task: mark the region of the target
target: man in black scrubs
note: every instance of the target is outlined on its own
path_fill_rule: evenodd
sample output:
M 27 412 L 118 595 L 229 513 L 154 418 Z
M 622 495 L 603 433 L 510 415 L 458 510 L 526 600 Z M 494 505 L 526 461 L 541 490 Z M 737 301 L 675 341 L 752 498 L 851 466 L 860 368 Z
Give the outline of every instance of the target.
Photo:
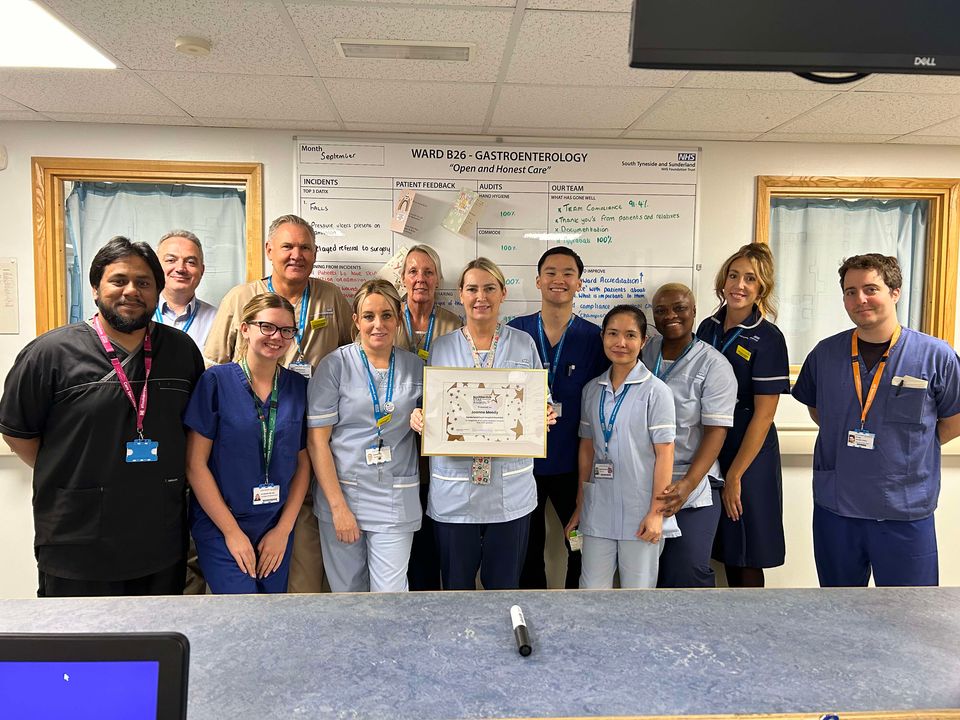
M 180 330 L 151 322 L 165 278 L 158 258 L 148 244 L 115 236 L 93 258 L 89 277 L 98 311 L 90 320 L 52 330 L 25 346 L 8 375 L 0 405 L 0 432 L 11 449 L 34 470 L 33 503 L 40 597 L 180 594 L 184 587 L 186 547 L 185 486 L 185 432 L 180 414 L 204 365 L 196 344 Z

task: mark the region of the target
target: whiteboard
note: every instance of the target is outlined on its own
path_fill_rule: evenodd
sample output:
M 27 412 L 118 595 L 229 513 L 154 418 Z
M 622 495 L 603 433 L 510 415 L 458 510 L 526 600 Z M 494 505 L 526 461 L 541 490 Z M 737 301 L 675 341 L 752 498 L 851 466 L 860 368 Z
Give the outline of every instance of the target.
M 582 316 L 599 322 L 610 307 L 623 301 L 649 308 L 648 298 L 663 283 L 677 281 L 693 286 L 700 149 L 696 148 L 617 148 L 374 142 L 360 144 L 298 136 L 295 140 L 296 193 L 300 214 L 317 232 L 318 255 L 314 275 L 338 284 L 348 298 L 401 248 L 422 242 L 435 247 L 441 258 L 445 278 L 438 295 L 440 302 L 462 315 L 455 288 L 463 266 L 480 255 L 497 262 L 507 278 L 507 295 L 500 314 L 505 319 L 539 310 L 541 299 L 535 284 L 537 260 L 548 247 L 566 244 L 579 254 L 586 267 L 574 310 Z M 441 224 L 462 189 L 478 193 L 484 204 L 474 224 L 455 233 Z M 402 192 L 416 191 L 418 233 L 412 238 L 390 230 L 391 217 Z

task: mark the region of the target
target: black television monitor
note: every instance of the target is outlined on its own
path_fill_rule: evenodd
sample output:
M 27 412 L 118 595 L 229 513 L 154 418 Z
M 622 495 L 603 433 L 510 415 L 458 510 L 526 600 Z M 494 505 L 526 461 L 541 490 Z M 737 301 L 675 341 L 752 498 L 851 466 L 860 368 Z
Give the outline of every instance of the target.
M 960 74 L 960 0 L 735 0 L 634 0 L 631 19 L 630 66 L 657 69 L 880 73 Z
M 186 716 L 189 645 L 187 638 L 178 633 L 124 633 L 120 634 L 0 634 L 0 717 L 48 720 L 67 718 L 75 720 L 184 720 Z

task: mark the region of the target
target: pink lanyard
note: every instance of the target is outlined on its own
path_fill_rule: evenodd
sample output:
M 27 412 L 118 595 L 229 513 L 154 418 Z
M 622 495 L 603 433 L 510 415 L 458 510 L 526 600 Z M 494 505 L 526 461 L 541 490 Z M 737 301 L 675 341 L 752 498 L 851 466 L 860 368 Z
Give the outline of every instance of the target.
M 125 393 L 137 414 L 137 431 L 140 439 L 144 440 L 143 429 L 143 423 L 147 407 L 148 391 L 148 383 L 152 365 L 152 348 L 149 330 L 145 332 L 143 344 L 144 355 L 145 377 L 144 383 L 138 404 L 133 392 L 131 384 L 109 339 L 103 329 L 98 315 L 93 318 L 93 325 Z

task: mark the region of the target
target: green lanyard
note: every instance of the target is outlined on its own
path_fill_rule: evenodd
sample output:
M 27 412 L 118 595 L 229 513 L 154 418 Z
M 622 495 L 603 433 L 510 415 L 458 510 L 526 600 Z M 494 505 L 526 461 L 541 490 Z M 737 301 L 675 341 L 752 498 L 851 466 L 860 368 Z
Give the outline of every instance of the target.
M 278 401 L 278 389 L 279 367 L 275 371 L 268 412 L 265 406 L 258 398 L 253 388 L 253 380 L 246 359 L 242 357 L 240 364 L 248 381 L 248 388 L 253 398 L 255 408 L 261 427 L 261 437 L 260 444 L 264 465 L 263 476 L 264 480 L 262 485 L 269 485 L 269 471 L 275 438 Z

